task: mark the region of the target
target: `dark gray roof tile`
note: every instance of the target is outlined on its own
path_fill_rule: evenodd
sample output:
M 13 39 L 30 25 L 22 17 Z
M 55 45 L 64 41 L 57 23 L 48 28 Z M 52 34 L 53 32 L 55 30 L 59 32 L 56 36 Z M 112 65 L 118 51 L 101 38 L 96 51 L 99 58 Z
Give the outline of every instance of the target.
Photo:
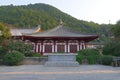
M 76 31 L 68 28 L 61 25 L 57 26 L 56 28 L 46 31 L 40 32 L 29 34 L 25 34 L 25 36 L 29 36 L 40 37 L 49 37 L 47 36 L 52 37 L 85 37 L 96 36 L 98 35 L 91 34 L 87 34 Z

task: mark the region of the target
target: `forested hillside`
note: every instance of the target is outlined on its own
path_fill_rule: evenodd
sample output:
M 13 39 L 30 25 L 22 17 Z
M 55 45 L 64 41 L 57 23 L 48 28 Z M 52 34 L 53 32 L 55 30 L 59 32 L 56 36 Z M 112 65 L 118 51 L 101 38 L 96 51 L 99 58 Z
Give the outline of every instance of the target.
M 84 20 L 79 20 L 61 11 L 56 8 L 46 4 L 28 4 L 30 5 L 19 6 L 15 6 L 11 5 L 7 6 L 1 6 L 0 9 L 0 22 L 2 22 L 6 24 L 9 24 L 15 27 L 20 28 L 33 28 L 37 26 L 39 24 L 41 24 L 42 29 L 45 30 L 50 29 L 57 26 L 59 24 L 59 20 L 62 19 L 64 23 L 64 26 L 69 27 L 73 29 L 78 30 L 82 32 L 96 33 L 105 37 L 110 35 L 109 30 L 111 25 L 100 25 L 96 23 L 92 22 L 82 21 Z

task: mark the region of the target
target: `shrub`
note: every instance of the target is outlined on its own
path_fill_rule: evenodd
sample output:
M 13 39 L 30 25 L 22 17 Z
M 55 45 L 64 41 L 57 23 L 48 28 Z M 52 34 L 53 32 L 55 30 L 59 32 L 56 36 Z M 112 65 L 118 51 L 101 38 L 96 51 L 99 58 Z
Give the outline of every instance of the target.
M 41 57 L 42 55 L 38 53 L 32 53 L 32 56 L 30 57 Z
M 98 55 L 90 55 L 92 56 L 87 56 L 88 64 L 94 64 L 98 63 L 99 59 L 100 56 Z
M 99 51 L 96 49 L 86 49 L 84 50 L 80 50 L 78 53 L 78 54 L 86 56 L 93 55 L 99 55 Z
M 88 55 L 90 56 L 77 55 L 76 58 L 76 62 L 77 60 L 80 64 L 84 63 L 83 60 L 87 59 L 87 63 L 90 64 L 94 64 L 98 63 L 99 59 L 100 56 L 98 55 L 90 55 L 92 56 Z
M 76 55 L 76 59 L 80 64 L 84 63 L 84 60 L 87 59 L 87 63 L 90 64 L 94 64 L 98 63 L 99 59 L 99 55 L 100 57 L 99 52 L 97 49 L 87 49 L 79 51 L 77 57 Z
M 76 60 L 79 64 L 83 64 L 82 63 L 85 58 L 85 56 L 79 55 L 76 56 Z
M 77 54 L 76 59 L 81 65 L 83 62 L 83 60 L 87 59 L 87 63 L 90 64 L 102 63 L 104 65 L 111 65 L 111 64 L 113 60 L 113 56 L 107 55 L 99 55 L 99 51 L 95 49 L 85 49 L 87 50 L 83 50 L 79 51 L 78 56 Z
M 2 47 L 0 47 L 0 59 L 2 59 L 2 57 L 6 54 L 7 50 L 6 48 Z
M 2 45 L 3 49 L 7 49 L 5 50 L 1 50 L 7 53 L 9 52 L 18 51 L 22 53 L 26 56 L 31 56 L 32 54 L 32 44 L 26 43 L 20 40 L 10 40 L 6 42 L 6 45 Z
M 107 55 L 118 56 L 116 57 L 120 56 L 120 42 L 115 41 L 111 41 L 113 42 L 110 42 L 106 44 L 105 45 L 103 48 L 103 54 L 105 55 Z
M 6 65 L 11 65 L 9 66 L 17 65 L 23 60 L 24 56 L 22 53 L 15 51 L 14 52 L 8 53 L 3 57 L 3 63 Z
M 103 65 L 111 65 L 111 64 L 113 60 L 113 56 L 106 55 L 102 55 L 100 59 L 101 59 Z

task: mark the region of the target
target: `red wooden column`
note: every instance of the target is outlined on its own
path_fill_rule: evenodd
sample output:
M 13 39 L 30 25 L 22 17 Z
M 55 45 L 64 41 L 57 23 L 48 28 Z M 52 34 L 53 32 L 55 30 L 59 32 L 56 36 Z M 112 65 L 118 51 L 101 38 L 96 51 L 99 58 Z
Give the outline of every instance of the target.
M 35 41 L 34 48 L 34 52 L 36 52 L 36 45 L 37 43 Z
M 40 42 L 38 45 L 38 53 L 40 53 Z
M 79 52 L 81 50 L 80 46 L 81 46 L 80 40 L 78 43 L 79 45 Z
M 85 50 L 87 46 L 86 47 L 86 42 L 84 42 L 85 46 Z
M 42 56 L 43 54 L 43 41 L 41 41 L 41 52 L 40 50 Z
M 54 54 L 56 51 L 56 41 L 54 39 L 54 45 L 53 43 L 54 47 Z
M 66 42 L 66 53 L 68 53 L 68 39 Z
M 81 43 L 82 49 L 85 49 L 85 42 L 83 40 Z

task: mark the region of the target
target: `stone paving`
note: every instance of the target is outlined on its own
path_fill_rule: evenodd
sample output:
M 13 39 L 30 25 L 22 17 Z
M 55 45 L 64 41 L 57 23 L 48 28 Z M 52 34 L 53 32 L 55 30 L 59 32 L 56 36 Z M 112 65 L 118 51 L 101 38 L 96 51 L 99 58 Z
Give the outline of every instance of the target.
M 120 67 L 115 67 L 99 65 L 81 65 L 78 67 L 46 67 L 42 65 L 22 65 L 20 66 L 0 66 L 0 80 L 120 80 Z

